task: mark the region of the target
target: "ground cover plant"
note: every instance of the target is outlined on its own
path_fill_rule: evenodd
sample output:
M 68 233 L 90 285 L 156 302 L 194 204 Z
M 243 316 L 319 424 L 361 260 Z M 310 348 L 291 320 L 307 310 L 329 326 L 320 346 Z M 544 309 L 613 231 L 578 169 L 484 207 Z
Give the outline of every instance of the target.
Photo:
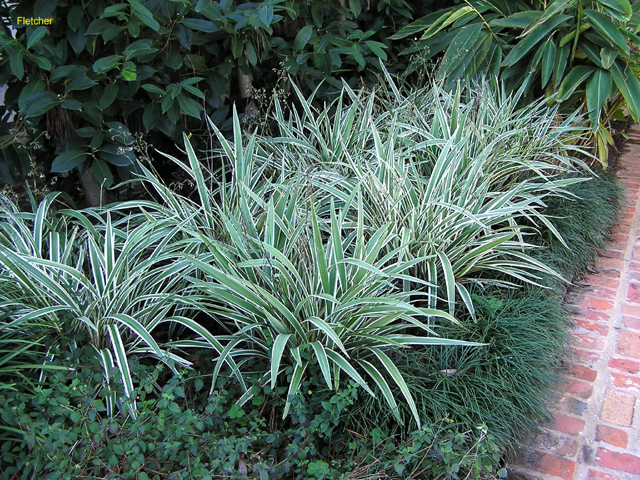
M 29 328 L 39 365 L 67 370 L 49 372 L 24 364 L 18 372 L 32 380 L 33 386 L 3 393 L 2 427 L 6 433 L 0 446 L 9 479 L 37 474 L 117 476 L 143 474 L 151 478 L 187 478 L 196 474 L 268 478 L 484 478 L 505 474 L 502 456 L 545 415 L 544 396 L 563 353 L 567 332 L 560 295 L 549 292 L 549 286 L 568 285 L 571 274 L 556 258 L 572 250 L 565 237 L 579 236 L 583 228 L 566 222 L 566 204 L 601 213 L 583 244 L 601 241 L 612 222 L 618 191 L 593 175 L 577 142 L 586 131 L 577 116 L 564 117 L 540 104 L 523 110 L 496 82 L 448 91 L 437 85 L 411 91 L 386 80 L 388 86 L 361 93 L 345 86 L 340 99 L 320 110 L 300 93 L 301 112 L 286 116 L 276 103 L 275 137 L 245 136 L 236 114 L 230 140 L 212 126 L 220 144 L 217 170 L 209 170 L 185 135 L 185 163 L 168 156 L 191 179 L 192 192 L 176 192 L 165 185 L 149 163 L 139 165 L 150 199 L 125 202 L 94 210 L 57 209 L 54 194 L 27 214 L 5 204 L 0 237 L 0 285 L 3 329 L 11 333 L 36 320 L 48 333 Z M 54 451 L 73 456 L 69 463 L 52 462 Z

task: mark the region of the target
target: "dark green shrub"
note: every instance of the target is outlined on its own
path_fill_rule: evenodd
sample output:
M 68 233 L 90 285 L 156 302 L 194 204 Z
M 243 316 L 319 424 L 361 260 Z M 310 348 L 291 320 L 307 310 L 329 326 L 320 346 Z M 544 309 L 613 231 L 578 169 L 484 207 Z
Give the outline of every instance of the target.
M 0 177 L 13 184 L 21 180 L 30 169 L 28 153 L 55 148 L 57 154 L 50 167 L 51 172 L 66 172 L 78 167 L 82 171 L 93 166 L 93 180 L 107 187 L 113 183 L 115 174 L 123 180 L 130 176 L 134 163 L 134 136 L 144 131 L 144 140 L 157 146 L 167 139 L 181 143 L 182 132 L 203 133 L 206 129 L 205 116 L 221 127 L 226 127 L 232 101 L 253 97 L 267 111 L 269 98 L 281 89 L 280 80 L 287 76 L 311 91 L 326 79 L 318 94 L 322 99 L 341 86 L 342 77 L 354 86 L 374 82 L 379 59 L 388 60 L 389 43 L 386 39 L 395 29 L 396 24 L 411 17 L 411 8 L 405 0 L 349 1 L 347 6 L 337 0 L 304 2 L 269 0 L 261 3 L 227 0 L 219 1 L 169 2 L 158 0 L 131 0 L 124 2 L 101 0 L 59 2 L 55 0 L 46 2 L 23 1 L 2 9 L 0 84 L 8 85 L 2 112 L 4 141 L 0 157 Z M 52 17 L 52 25 L 26 26 L 24 19 Z M 18 117 L 9 122 L 9 112 L 15 111 Z M 264 90 L 257 96 L 255 88 Z

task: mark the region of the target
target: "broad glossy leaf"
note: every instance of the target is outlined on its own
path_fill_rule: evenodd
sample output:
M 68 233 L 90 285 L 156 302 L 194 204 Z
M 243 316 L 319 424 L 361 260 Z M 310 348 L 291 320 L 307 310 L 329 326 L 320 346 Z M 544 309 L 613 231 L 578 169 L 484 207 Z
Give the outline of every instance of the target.
M 613 80 L 625 99 L 629 112 L 637 123 L 640 121 L 640 82 L 631 68 L 626 64 L 619 60 L 616 60 L 612 66 L 611 71 L 613 78 Z
M 571 19 L 572 17 L 565 15 L 558 15 L 551 18 L 544 23 L 536 26 L 528 33 L 524 39 L 520 40 L 509 53 L 503 62 L 501 66 L 510 66 L 516 63 L 526 55 L 532 52 L 533 48 L 541 41 L 549 35 L 560 25 L 567 20 Z
M 47 27 L 43 26 L 41 26 L 37 28 L 29 35 L 27 43 L 27 49 L 30 49 L 42 39 L 47 32 Z
M 568 59 L 570 52 L 571 45 L 567 44 L 557 50 L 556 52 L 554 68 L 553 77 L 553 82 L 554 86 L 558 86 L 561 82 L 563 78 L 564 72 L 566 68 Z
M 444 10 L 432 13 L 421 18 L 400 29 L 397 33 L 388 38 L 392 40 L 398 40 L 425 30 L 435 23 L 440 19 L 459 7 L 451 7 Z
M 603 6 L 608 8 L 611 14 L 615 16 L 618 20 L 623 21 L 629 21 L 632 15 L 632 10 L 630 2 L 627 0 L 597 0 L 597 4 L 598 3 Z
M 553 71 L 553 67 L 555 62 L 556 51 L 556 47 L 553 38 L 549 38 L 545 43 L 543 47 L 543 55 L 541 69 L 541 84 L 542 88 L 546 87 L 551 77 Z
M 93 167 L 93 179 L 96 184 L 102 185 L 106 188 L 112 187 L 113 181 L 113 175 L 110 168 L 108 164 L 99 158 L 98 158 L 94 160 L 92 167 Z
M 587 107 L 592 128 L 597 129 L 599 122 L 600 112 L 605 105 L 611 91 L 612 81 L 611 73 L 605 70 L 598 68 L 587 82 L 586 95 L 586 99 Z
M 556 101 L 561 102 L 567 99 L 579 85 L 589 78 L 594 71 L 596 67 L 580 65 L 573 68 L 564 79 L 559 88 Z
M 296 36 L 293 43 L 293 47 L 295 52 L 302 52 L 302 51 L 310 39 L 313 33 L 313 27 L 307 25 L 300 30 Z
M 611 19 L 602 13 L 591 9 L 584 10 L 584 15 L 600 34 L 608 41 L 615 45 L 626 54 L 629 55 L 629 49 L 626 38 L 620 31 L 618 26 L 611 21 Z
M 57 95 L 50 91 L 41 91 L 32 95 L 25 101 L 25 105 L 28 105 L 26 111 L 25 118 L 37 117 L 45 113 L 52 108 L 60 104 L 60 100 Z
M 114 68 L 118 66 L 123 58 L 121 55 L 111 55 L 97 60 L 94 62 L 93 67 L 94 72 L 99 73 L 104 73 L 108 72 Z
M 19 80 L 22 80 L 24 73 L 24 57 L 25 53 L 23 48 L 15 48 L 10 50 L 9 56 L 11 71 Z
M 43 81 L 40 79 L 30 81 L 24 86 L 19 96 L 18 102 L 18 106 L 21 111 L 26 111 L 31 102 L 27 101 L 31 96 L 37 93 L 44 91 L 45 86 Z
M 118 93 L 119 89 L 116 82 L 112 82 L 106 86 L 99 100 L 99 107 L 103 110 L 107 108 L 112 105 L 116 98 Z
M 474 24 L 463 27 L 456 36 L 446 52 L 440 65 L 438 73 L 438 78 L 443 79 L 448 77 L 450 72 L 459 67 L 462 62 L 466 61 L 467 64 L 471 60 L 472 48 L 483 28 L 483 24 L 479 22 Z
M 210 21 L 202 19 L 188 18 L 183 18 L 180 23 L 191 30 L 200 31 L 207 33 L 215 33 L 218 29 L 214 23 Z
M 72 148 L 57 156 L 52 163 L 51 171 L 57 173 L 63 173 L 71 170 L 85 161 L 88 155 L 85 151 L 78 148 Z
M 542 16 L 542 12 L 534 10 L 526 10 L 528 11 L 517 12 L 505 18 L 498 18 L 489 22 L 491 27 L 519 28 L 523 29 L 535 22 Z

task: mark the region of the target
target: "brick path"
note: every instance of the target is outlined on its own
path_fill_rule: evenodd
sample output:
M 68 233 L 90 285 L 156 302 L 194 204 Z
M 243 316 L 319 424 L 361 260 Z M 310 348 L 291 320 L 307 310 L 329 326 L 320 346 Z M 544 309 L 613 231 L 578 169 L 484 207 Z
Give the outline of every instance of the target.
M 595 272 L 582 280 L 571 291 L 568 298 L 575 320 L 573 353 L 574 361 L 564 373 L 565 382 L 551 410 L 556 423 L 541 428 L 537 437 L 521 448 L 517 463 L 509 466 L 508 471 L 530 479 L 601 480 L 640 480 L 640 354 L 640 127 L 636 126 L 629 132 L 630 138 L 619 161 L 619 175 L 628 199 L 620 222 L 613 233 L 611 242 L 597 260 Z

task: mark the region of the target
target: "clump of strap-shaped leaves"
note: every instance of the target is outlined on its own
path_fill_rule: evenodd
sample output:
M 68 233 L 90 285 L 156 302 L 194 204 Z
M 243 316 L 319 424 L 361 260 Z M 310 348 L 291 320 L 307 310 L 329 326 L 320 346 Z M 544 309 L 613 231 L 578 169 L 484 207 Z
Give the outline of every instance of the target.
M 567 195 L 566 187 L 585 180 L 579 176 L 561 178 L 566 172 L 587 171 L 586 166 L 575 155 L 586 153 L 573 144 L 584 131 L 575 114 L 557 122 L 556 112 L 537 102 L 526 109 L 517 109 L 518 98 L 507 94 L 496 85 L 482 84 L 473 89 L 448 92 L 439 86 L 404 92 L 389 81 L 390 88 L 368 93 L 366 99 L 347 89 L 337 103 L 315 112 L 309 99 L 298 96 L 304 113 L 286 118 L 279 107 L 276 116 L 281 137 L 258 140 L 261 161 L 260 168 L 279 179 L 304 173 L 312 185 L 310 190 L 333 200 L 338 205 L 348 204 L 356 189 L 363 200 L 364 223 L 377 230 L 390 221 L 397 237 L 385 248 L 389 250 L 405 246 L 398 254 L 404 259 L 422 259 L 409 271 L 413 276 L 428 281 L 419 287 L 429 292 L 430 307 L 435 307 L 439 299 L 447 303 L 450 314 L 454 312 L 458 301 L 462 301 L 473 316 L 474 308 L 468 290 L 469 283 L 492 283 L 512 287 L 522 281 L 539 285 L 542 276 L 557 274 L 528 254 L 535 248 L 526 241 L 536 225 L 549 229 L 562 240 L 552 224 L 541 211 L 549 197 Z M 360 215 L 353 211 L 354 222 Z
M 176 372 L 178 366 L 189 366 L 190 362 L 173 351 L 171 343 L 160 339 L 156 332 L 166 328 L 172 333 L 177 326 L 189 328 L 210 341 L 213 348 L 223 349 L 208 332 L 184 314 L 190 308 L 185 298 L 178 295 L 188 286 L 184 275 L 194 267 L 176 254 L 181 245 L 175 236 L 183 230 L 183 225 L 165 220 L 129 217 L 114 222 L 109 213 L 103 216 L 93 211 L 55 210 L 54 206 L 66 205 L 57 192 L 45 197 L 32 213 L 20 212 L 10 204 L 0 211 L 0 305 L 5 313 L 2 317 L 2 330 L 9 333 L 21 328 L 27 333 L 40 332 L 40 342 L 45 336 L 53 340 L 62 336 L 73 337 L 76 344 L 93 349 L 103 366 L 106 406 L 109 414 L 115 414 L 117 404 L 127 408 L 135 415 L 136 401 L 134 394 L 135 381 L 130 372 L 129 363 L 133 356 L 153 358 L 166 364 Z M 37 368 L 46 370 L 52 358 L 45 351 Z M 115 394 L 123 388 L 124 397 Z M 122 386 L 112 385 L 114 379 Z
M 414 35 L 416 43 L 400 54 L 419 55 L 424 61 L 444 51 L 436 76 L 452 85 L 458 78 L 473 78 L 477 72 L 485 71 L 500 77 L 512 92 L 521 88 L 532 97 L 554 97 L 557 102 L 571 109 L 581 106 L 588 115 L 599 158 L 606 165 L 609 144 L 613 143 L 608 127 L 611 116 L 620 114 L 619 108 L 624 104 L 635 121 L 640 121 L 640 83 L 637 79 L 640 39 L 637 33 L 640 26 L 639 3 L 632 4 L 627 0 L 558 0 L 543 2 L 498 0 L 494 1 L 472 0 L 453 5 L 448 5 L 409 24 L 390 37 L 393 41 Z

